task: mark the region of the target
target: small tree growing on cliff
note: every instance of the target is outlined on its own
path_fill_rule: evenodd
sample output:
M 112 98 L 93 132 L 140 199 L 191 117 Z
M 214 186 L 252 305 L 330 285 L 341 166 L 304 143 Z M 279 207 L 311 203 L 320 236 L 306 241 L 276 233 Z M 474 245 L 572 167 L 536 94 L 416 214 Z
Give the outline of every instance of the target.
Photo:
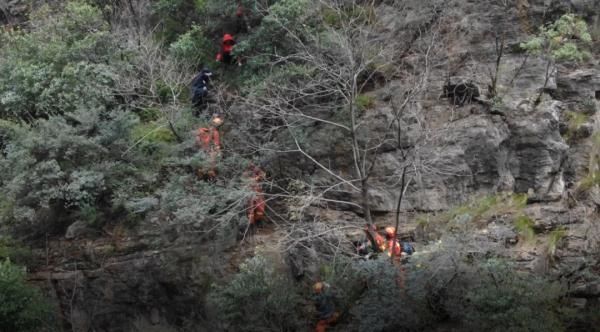
M 586 22 L 572 14 L 565 14 L 559 19 L 547 27 L 541 27 L 539 33 L 534 37 L 519 46 L 531 54 L 541 56 L 546 62 L 545 78 L 543 86 L 535 101 L 535 105 L 539 104 L 547 86 L 552 73 L 555 71 L 557 62 L 580 62 L 590 57 L 590 53 L 585 49 L 592 41 Z
M 372 6 L 360 1 L 347 1 L 329 0 L 319 2 L 321 15 L 313 15 L 313 26 L 307 26 L 305 30 L 287 30 L 287 38 L 296 42 L 296 51 L 290 55 L 275 55 L 278 66 L 273 72 L 247 100 L 248 109 L 257 110 L 259 114 L 287 132 L 289 148 L 282 148 L 287 152 L 299 153 L 332 179 L 317 192 L 311 193 L 320 200 L 325 194 L 337 191 L 358 195 L 361 211 L 367 223 L 373 223 L 369 203 L 370 180 L 379 155 L 383 150 L 407 147 L 396 147 L 397 135 L 403 135 L 402 114 L 424 87 L 427 70 L 422 68 L 417 72 L 406 71 L 399 75 L 402 69 L 395 56 L 406 53 L 400 41 L 395 42 L 377 35 L 371 25 L 375 19 Z M 390 91 L 386 101 L 398 97 L 389 114 L 388 121 L 381 130 L 373 130 L 367 125 L 368 120 L 375 117 L 373 109 L 375 98 L 366 93 L 375 87 L 386 84 L 389 79 L 403 77 L 406 88 Z M 316 127 L 327 128 L 328 144 L 335 142 L 335 154 L 349 156 L 349 162 L 340 169 L 327 163 L 323 157 L 323 150 L 330 147 L 316 146 L 312 133 Z M 425 45 L 426 50 L 420 55 L 424 56 L 432 45 Z M 402 163 L 409 163 L 404 153 Z

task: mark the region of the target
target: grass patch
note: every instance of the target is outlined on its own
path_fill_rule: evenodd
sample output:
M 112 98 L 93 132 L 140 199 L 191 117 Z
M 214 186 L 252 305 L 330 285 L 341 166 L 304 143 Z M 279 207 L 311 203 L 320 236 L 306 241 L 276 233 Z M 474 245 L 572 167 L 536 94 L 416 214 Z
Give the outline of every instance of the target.
M 514 225 L 520 237 L 526 242 L 531 242 L 535 237 L 534 225 L 534 221 L 529 217 L 525 215 L 519 215 L 514 221 Z
M 176 142 L 176 139 L 171 130 L 164 125 L 159 125 L 154 122 L 146 123 L 140 124 L 135 127 L 132 132 L 133 139 L 137 141 L 142 139 L 149 142 L 157 143 L 161 142 L 166 143 Z
M 355 103 L 360 110 L 363 111 L 370 109 L 372 109 L 375 105 L 375 99 L 371 96 L 363 94 L 361 94 L 356 97 Z
M 138 116 L 139 116 L 141 121 L 145 123 L 154 121 L 158 120 L 161 116 L 161 111 L 157 108 L 151 107 L 147 107 L 149 108 L 145 108 L 138 112 Z
M 593 188 L 597 186 L 600 186 L 600 171 L 596 171 L 590 173 L 580 181 L 578 186 L 577 188 L 579 192 L 587 192 Z
M 455 207 L 445 212 L 436 215 L 424 214 L 416 217 L 417 228 L 425 238 L 438 237 L 447 229 L 460 229 L 465 227 L 477 227 L 485 225 L 490 219 L 504 215 L 511 214 L 519 214 L 526 205 L 528 197 L 527 194 L 500 193 L 495 195 L 488 195 L 478 198 L 473 199 L 466 203 Z M 462 216 L 468 216 L 468 223 L 465 225 L 466 218 Z
M 592 138 L 592 148 L 590 153 L 590 157 L 587 176 L 586 176 L 579 181 L 576 192 L 579 193 L 584 193 L 589 191 L 595 187 L 600 186 L 600 133 L 596 133 Z
M 170 152 L 172 143 L 176 142 L 176 138 L 171 130 L 166 125 L 155 122 L 149 123 L 141 123 L 133 128 L 132 133 L 133 143 L 138 151 L 140 151 L 147 156 L 153 157 L 154 160 L 159 161 L 166 157 Z
M 547 246 L 547 252 L 551 258 L 555 253 L 558 246 L 560 242 L 567 234 L 566 229 L 562 227 L 554 230 L 550 232 L 548 239 Z
M 571 140 L 575 138 L 576 134 L 580 127 L 588 122 L 590 117 L 589 115 L 578 112 L 568 111 L 564 113 L 567 120 L 568 125 L 567 130 L 563 136 L 567 141 Z

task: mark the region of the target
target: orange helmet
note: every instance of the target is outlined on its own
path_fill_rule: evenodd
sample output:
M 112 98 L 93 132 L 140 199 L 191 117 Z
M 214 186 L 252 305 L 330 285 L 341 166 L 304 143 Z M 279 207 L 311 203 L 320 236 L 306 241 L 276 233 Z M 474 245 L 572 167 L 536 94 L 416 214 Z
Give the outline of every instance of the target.
M 318 294 L 322 292 L 324 287 L 324 283 L 322 282 L 316 282 L 313 286 L 313 288 L 314 292 Z
M 388 226 L 390 227 L 386 227 L 385 230 L 386 237 L 391 238 L 392 238 L 396 235 L 396 231 L 395 227 L 394 227 Z
M 223 124 L 223 119 L 220 115 L 216 114 L 212 116 L 211 123 L 213 126 L 218 127 Z

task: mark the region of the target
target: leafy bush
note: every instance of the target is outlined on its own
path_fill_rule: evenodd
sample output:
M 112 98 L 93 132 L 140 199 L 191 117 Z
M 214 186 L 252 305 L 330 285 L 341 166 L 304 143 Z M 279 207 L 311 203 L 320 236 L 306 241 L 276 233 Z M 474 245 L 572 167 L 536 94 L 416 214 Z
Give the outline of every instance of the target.
M 252 69 L 256 70 L 269 64 L 272 56 L 279 54 L 283 55 L 288 54 L 297 46 L 289 37 L 290 32 L 302 35 L 306 28 L 305 24 L 309 21 L 309 12 L 311 7 L 308 0 L 279 0 L 268 8 L 267 15 L 263 17 L 260 26 L 254 29 L 251 34 L 237 44 L 234 50 L 239 54 L 244 55 L 260 54 L 249 59 L 248 63 Z
M 25 283 L 25 273 L 23 268 L 13 265 L 8 259 L 0 261 L 0 331 L 17 331 L 21 332 L 34 331 L 39 331 L 40 327 L 44 327 L 49 318 L 50 312 L 49 307 L 43 299 L 39 291 Z
M 164 41 L 167 45 L 176 41 L 179 35 L 184 34 L 192 25 L 194 20 L 198 19 L 200 14 L 205 12 L 206 0 L 185 1 L 187 0 L 159 0 L 152 3 L 152 11 L 155 23 L 158 28 L 157 35 L 160 40 Z
M 552 283 L 541 277 L 515 271 L 513 267 L 502 261 L 493 259 L 482 262 L 478 267 L 478 278 L 473 278 L 465 295 L 464 307 L 458 314 L 464 320 L 466 327 L 471 330 L 508 331 L 559 331 L 563 330 L 557 309 L 562 292 L 561 286 L 557 283 Z
M 110 206 L 110 194 L 122 185 L 121 180 L 125 177 L 136 176 L 119 164 L 128 165 L 118 160 L 130 140 L 129 131 L 137 122 L 137 117 L 131 113 L 115 112 L 101 115 L 96 111 L 74 112 L 67 120 L 59 115 L 37 122 L 33 131 L 26 127 L 19 127 L 18 132 L 8 144 L 5 157 L 0 159 L 0 182 L 3 186 L 4 199 L 7 203 L 0 220 L 21 227 L 46 225 L 52 229 L 57 221 L 67 224 L 80 208 L 97 205 Z M 44 231 L 43 227 L 33 227 L 37 231 Z
M 241 265 L 239 273 L 234 276 L 232 280 L 225 285 L 215 287 L 209 298 L 212 303 L 217 308 L 219 320 L 225 323 L 221 328 L 238 331 L 297 331 L 307 324 L 303 319 L 301 299 L 293 282 L 284 274 L 276 270 L 272 263 L 259 255 L 248 260 Z
M 0 117 L 27 120 L 75 111 L 77 109 L 103 109 L 114 103 L 110 89 L 117 74 L 115 70 L 106 64 L 116 53 L 113 42 L 109 35 L 108 26 L 104 23 L 100 10 L 82 2 L 68 2 L 63 9 L 51 10 L 47 5 L 32 14 L 33 27 L 30 32 L 0 33 L 3 46 L 0 50 Z
M 527 42 L 521 44 L 521 47 L 531 53 L 550 57 L 559 61 L 581 61 L 591 56 L 586 50 L 581 48 L 582 45 L 589 45 L 592 40 L 585 21 L 572 14 L 566 14 L 547 27 L 541 27 L 538 35 Z
M 350 313 L 358 326 L 357 331 L 379 331 L 422 330 L 432 322 L 433 316 L 427 309 L 427 299 L 421 291 L 423 284 L 418 286 L 413 284 L 403 267 L 390 263 L 389 259 L 382 257 L 375 260 L 359 261 L 357 267 L 360 277 L 365 283 L 366 287 L 356 305 L 350 309 Z
M 565 14 L 555 22 L 546 27 L 540 27 L 540 33 L 528 41 L 519 45 L 530 54 L 541 56 L 547 63 L 544 84 L 534 103 L 537 105 L 541 102 L 544 91 L 546 88 L 550 77 L 554 69 L 555 62 L 580 62 L 584 60 L 589 59 L 591 55 L 587 49 L 592 41 L 587 25 L 584 20 L 575 16 L 574 14 Z
M 134 144 L 138 144 L 141 151 L 151 156 L 159 157 L 168 155 L 168 151 L 171 147 L 169 143 L 175 143 L 176 138 L 171 130 L 164 124 L 155 123 L 151 122 L 152 123 L 139 124 L 132 129 L 132 133 Z
M 33 257 L 30 249 L 22 246 L 14 240 L 8 237 L 0 236 L 0 262 L 10 258 L 11 261 L 21 265 L 29 265 L 32 261 Z
M 192 67 L 197 66 L 200 64 L 207 66 L 212 62 L 213 53 L 209 52 L 215 48 L 211 46 L 211 42 L 205 37 L 205 33 L 201 27 L 194 25 L 189 31 L 179 36 L 177 40 L 171 44 L 169 48 L 172 55 L 181 60 Z

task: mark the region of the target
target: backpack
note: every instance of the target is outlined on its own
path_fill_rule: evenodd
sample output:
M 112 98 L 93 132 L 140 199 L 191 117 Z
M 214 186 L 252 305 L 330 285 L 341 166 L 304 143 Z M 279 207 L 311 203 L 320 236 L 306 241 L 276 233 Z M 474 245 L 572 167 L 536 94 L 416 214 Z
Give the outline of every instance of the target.
M 402 251 L 409 255 L 411 255 L 415 252 L 414 248 L 410 243 L 406 242 L 402 242 Z

